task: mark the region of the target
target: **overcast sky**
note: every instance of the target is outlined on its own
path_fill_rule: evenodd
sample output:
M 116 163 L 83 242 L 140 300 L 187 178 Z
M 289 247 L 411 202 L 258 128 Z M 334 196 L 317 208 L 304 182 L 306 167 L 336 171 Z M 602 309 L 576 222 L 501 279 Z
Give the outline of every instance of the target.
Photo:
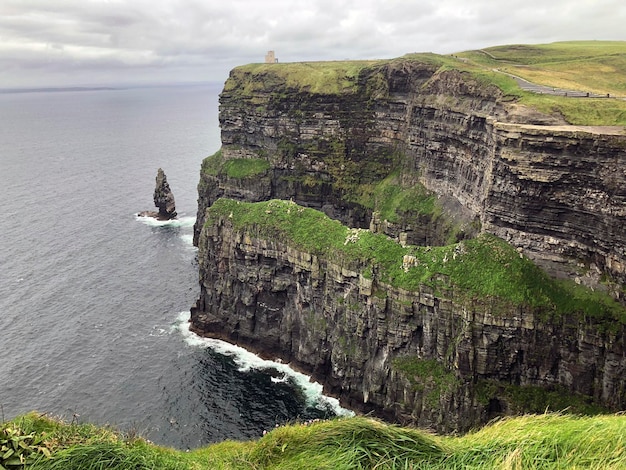
M 0 88 L 17 87 L 213 81 L 223 82 L 233 66 L 262 61 L 267 50 L 275 50 L 280 62 L 397 57 L 412 52 L 450 53 L 496 45 L 520 43 L 543 43 L 573 39 L 626 40 L 626 2 L 621 0 L 254 0 L 0 0 Z

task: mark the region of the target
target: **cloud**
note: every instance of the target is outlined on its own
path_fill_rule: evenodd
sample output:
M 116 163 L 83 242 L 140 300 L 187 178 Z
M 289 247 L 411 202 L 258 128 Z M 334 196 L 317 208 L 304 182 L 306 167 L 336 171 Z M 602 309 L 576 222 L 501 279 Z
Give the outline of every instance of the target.
M 352 59 L 395 57 L 410 52 L 450 53 L 493 45 L 516 43 L 537 43 L 576 39 L 623 39 L 623 25 L 626 20 L 626 8 L 621 1 L 512 0 L 490 1 L 432 0 L 428 1 L 390 0 L 383 2 L 371 0 L 233 0 L 218 2 L 198 0 L 27 0 L 3 0 L 0 4 L 0 87 L 89 83 L 99 84 L 107 81 L 224 80 L 230 68 L 240 64 L 262 60 L 266 50 L 274 49 L 281 61 Z

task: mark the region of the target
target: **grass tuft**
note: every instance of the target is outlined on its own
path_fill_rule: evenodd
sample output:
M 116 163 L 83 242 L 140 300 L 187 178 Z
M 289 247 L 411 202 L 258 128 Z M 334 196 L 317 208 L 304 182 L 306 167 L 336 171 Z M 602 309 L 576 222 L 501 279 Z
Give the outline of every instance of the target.
M 415 463 L 441 460 L 445 452 L 434 437 L 424 432 L 384 424 L 370 418 L 352 418 L 348 419 L 323 422 L 307 426 L 297 425 L 279 428 L 261 439 L 251 455 L 251 460 L 261 468 L 292 469 L 371 469 L 410 468 Z

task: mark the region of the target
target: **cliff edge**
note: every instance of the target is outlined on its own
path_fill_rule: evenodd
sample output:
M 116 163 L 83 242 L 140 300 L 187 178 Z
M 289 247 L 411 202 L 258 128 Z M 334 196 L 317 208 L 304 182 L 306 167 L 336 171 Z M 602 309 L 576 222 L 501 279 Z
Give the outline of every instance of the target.
M 522 106 L 484 77 L 452 67 L 436 56 L 426 55 L 388 61 L 253 65 L 233 69 L 220 98 L 221 151 L 202 162 L 195 241 L 199 245 L 201 295 L 192 312 L 192 326 L 198 333 L 226 338 L 293 362 L 312 373 L 347 404 L 394 419 L 448 430 L 464 430 L 497 414 L 530 411 L 532 398 L 541 406 L 562 395 L 581 405 L 621 410 L 625 403 L 624 301 L 626 277 L 626 138 L 622 127 L 569 126 L 560 113 L 546 113 Z M 315 210 L 327 217 L 310 223 L 299 236 L 313 240 L 326 239 L 331 222 L 341 225 L 346 248 L 374 235 L 380 244 L 394 243 L 379 253 L 370 245 L 356 257 L 341 255 L 341 251 L 311 247 L 284 235 L 283 226 L 246 218 L 257 210 L 243 203 L 275 199 L 293 202 L 259 207 L 271 214 Z M 458 268 L 470 248 L 483 252 L 472 272 Z M 483 277 L 480 269 L 494 259 L 502 263 L 499 273 Z

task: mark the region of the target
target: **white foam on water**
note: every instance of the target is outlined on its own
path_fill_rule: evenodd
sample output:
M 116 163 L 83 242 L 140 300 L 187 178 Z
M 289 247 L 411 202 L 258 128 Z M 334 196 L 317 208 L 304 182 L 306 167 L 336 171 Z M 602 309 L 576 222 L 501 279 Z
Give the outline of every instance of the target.
M 137 220 L 149 226 L 158 227 L 190 227 L 194 225 L 196 218 L 192 216 L 185 216 L 174 219 L 168 220 L 159 220 L 153 217 L 145 216 L 141 216 L 137 214 L 134 216 Z
M 303 392 L 307 401 L 307 405 L 322 409 L 329 408 L 338 416 L 353 416 L 354 412 L 340 406 L 339 400 L 323 395 L 323 389 L 322 385 L 311 380 L 310 376 L 294 370 L 285 363 L 263 359 L 251 352 L 243 348 L 221 340 L 201 337 L 192 332 L 189 327 L 190 311 L 180 313 L 172 329 L 179 331 L 188 345 L 194 347 L 209 348 L 220 354 L 231 357 L 242 373 L 252 370 L 265 370 L 272 369 L 277 371 L 283 376 L 272 378 L 272 382 L 285 382 L 291 379 Z
M 153 227 L 160 227 L 189 229 L 193 227 L 197 217 L 185 216 L 170 220 L 160 220 L 147 216 L 141 216 L 136 213 L 135 218 L 146 225 Z M 193 233 L 183 233 L 179 235 L 186 249 L 193 250 L 197 249 L 193 244 L 193 240 L 194 236 Z
M 184 243 L 186 248 L 191 248 L 196 249 L 196 248 L 193 244 L 193 238 L 194 238 L 193 234 L 184 234 L 180 236 L 180 237 Z

